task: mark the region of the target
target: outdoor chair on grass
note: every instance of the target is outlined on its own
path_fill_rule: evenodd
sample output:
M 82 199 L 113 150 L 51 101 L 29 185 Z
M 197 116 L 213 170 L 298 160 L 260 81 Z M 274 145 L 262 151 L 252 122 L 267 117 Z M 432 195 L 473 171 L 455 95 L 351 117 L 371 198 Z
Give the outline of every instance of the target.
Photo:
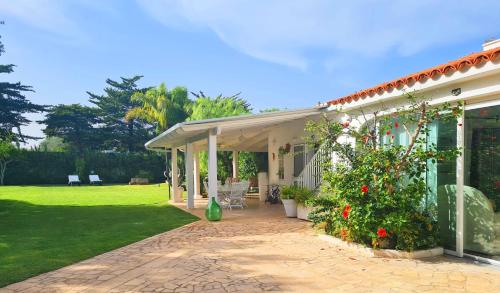
M 99 177 L 98 175 L 89 175 L 89 180 L 90 184 L 95 184 L 102 185 L 102 181 Z
M 75 184 L 80 186 L 81 184 L 81 182 L 78 175 L 68 175 L 68 185 L 72 185 L 71 186 L 75 185 Z

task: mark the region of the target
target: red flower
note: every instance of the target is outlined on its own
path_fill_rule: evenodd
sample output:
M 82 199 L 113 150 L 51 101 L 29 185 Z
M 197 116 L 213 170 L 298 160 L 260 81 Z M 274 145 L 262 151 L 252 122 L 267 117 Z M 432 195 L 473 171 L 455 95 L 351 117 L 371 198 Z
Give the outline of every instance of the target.
M 500 188 L 500 181 L 497 181 L 494 183 L 496 188 Z
M 379 238 L 383 238 L 387 237 L 387 230 L 384 228 L 378 228 L 377 233 L 377 234 Z
M 458 126 L 461 127 L 462 125 L 462 123 L 458 123 Z
M 361 188 L 361 192 L 363 193 L 367 193 L 369 190 L 368 186 L 367 185 L 363 185 Z
M 399 125 L 397 121 L 394 123 L 394 127 L 397 128 L 399 127 Z
M 346 219 L 348 218 L 350 210 L 351 210 L 351 208 L 349 204 L 347 204 L 344 208 L 342 215 L 343 218 Z
M 394 139 L 396 137 L 393 135 L 392 134 L 391 139 Z
M 350 125 L 350 122 L 348 121 L 346 121 L 342 123 L 342 125 L 345 129 L 346 128 Z
M 386 133 L 386 135 L 391 135 L 391 131 L 389 129 Z

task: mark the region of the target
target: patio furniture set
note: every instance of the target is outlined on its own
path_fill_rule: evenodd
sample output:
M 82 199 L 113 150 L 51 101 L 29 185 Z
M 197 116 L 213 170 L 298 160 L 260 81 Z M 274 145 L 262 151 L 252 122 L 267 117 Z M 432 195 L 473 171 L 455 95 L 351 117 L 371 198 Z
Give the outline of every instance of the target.
M 217 183 L 217 197 L 218 201 L 223 208 L 231 209 L 234 208 L 243 208 L 247 207 L 245 197 L 248 191 L 250 183 L 247 181 L 235 182 L 229 179 L 223 185 L 220 180 Z M 204 182 L 204 186 L 206 190 L 208 190 L 208 186 L 207 182 Z

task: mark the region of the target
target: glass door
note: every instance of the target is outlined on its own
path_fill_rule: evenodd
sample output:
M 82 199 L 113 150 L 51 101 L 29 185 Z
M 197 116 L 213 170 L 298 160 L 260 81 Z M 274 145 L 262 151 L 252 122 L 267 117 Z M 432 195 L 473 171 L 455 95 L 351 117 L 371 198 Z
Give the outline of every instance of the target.
M 463 221 L 463 244 L 464 252 L 470 254 L 495 260 L 500 260 L 500 105 L 465 110 L 464 130 L 465 144 L 464 155 L 465 159 L 463 197 L 464 210 Z
M 438 213 L 433 213 L 437 218 L 440 233 L 441 245 L 446 249 L 450 251 L 456 252 L 456 189 L 456 160 L 450 160 L 438 161 L 428 160 L 427 165 L 426 182 L 429 190 L 425 205 L 432 211 L 436 209 Z M 439 150 L 445 150 L 457 147 L 457 123 L 452 121 L 444 121 L 436 120 L 430 125 L 427 140 L 428 147 L 434 146 Z

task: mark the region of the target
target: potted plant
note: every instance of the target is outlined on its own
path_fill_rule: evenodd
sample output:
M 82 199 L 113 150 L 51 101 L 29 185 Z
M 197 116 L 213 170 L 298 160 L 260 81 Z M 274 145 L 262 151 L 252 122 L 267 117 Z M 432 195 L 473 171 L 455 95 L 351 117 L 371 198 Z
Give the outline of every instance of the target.
M 282 188 L 281 195 L 281 200 L 285 209 L 286 216 L 289 217 L 297 217 L 297 204 L 295 200 L 295 198 L 297 191 L 297 187 L 295 186 L 285 186 Z
M 313 208 L 311 205 L 311 202 L 314 197 L 314 195 L 313 191 L 307 188 L 303 187 L 297 187 L 295 200 L 297 204 L 297 218 L 304 220 L 309 220 L 308 215 L 312 212 Z

